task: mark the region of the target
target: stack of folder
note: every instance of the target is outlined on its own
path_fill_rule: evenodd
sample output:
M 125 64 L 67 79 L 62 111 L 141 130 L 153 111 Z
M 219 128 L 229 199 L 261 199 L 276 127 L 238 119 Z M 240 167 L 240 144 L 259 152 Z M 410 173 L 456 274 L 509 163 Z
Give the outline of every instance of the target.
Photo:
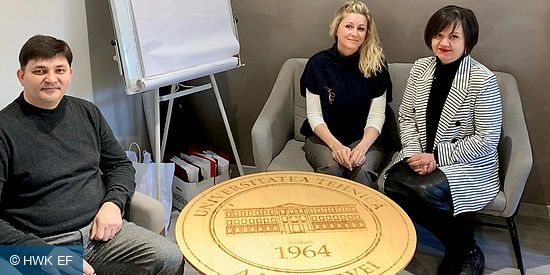
M 171 157 L 171 161 L 175 164 L 175 172 L 172 186 L 173 196 L 173 200 L 172 204 L 175 209 L 182 210 L 186 203 L 188 202 L 201 192 L 214 185 L 229 179 L 229 161 L 212 151 L 205 151 L 201 152 L 195 152 L 188 155 L 182 153 L 178 156 Z

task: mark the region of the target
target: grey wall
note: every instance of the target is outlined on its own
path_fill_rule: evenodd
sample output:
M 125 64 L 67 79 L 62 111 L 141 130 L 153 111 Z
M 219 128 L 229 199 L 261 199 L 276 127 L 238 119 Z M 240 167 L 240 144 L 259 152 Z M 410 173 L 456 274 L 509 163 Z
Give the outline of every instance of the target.
M 550 57 L 550 36 L 546 27 L 550 21 L 550 1 L 542 0 L 519 1 L 509 0 L 461 1 L 413 1 L 395 1 L 368 1 L 377 20 L 387 56 L 390 62 L 407 62 L 426 53 L 422 48 L 422 32 L 426 20 L 433 12 L 445 4 L 456 3 L 470 8 L 476 13 L 480 26 L 480 40 L 471 55 L 491 69 L 510 73 L 516 77 L 520 91 L 533 151 L 534 165 L 524 195 L 524 201 L 536 203 L 550 204 L 550 186 L 545 178 L 550 177 L 550 170 L 546 169 L 550 163 L 550 143 L 546 140 L 549 135 L 550 93 L 547 92 L 550 86 Z
M 366 1 L 373 13 L 379 30 L 388 62 L 412 62 L 416 59 L 430 54 L 423 43 L 423 28 L 430 15 L 444 5 L 453 3 L 471 8 L 477 15 L 480 25 L 480 40 L 472 55 L 493 70 L 509 72 L 517 78 L 530 134 L 535 163 L 523 198 L 527 202 L 550 204 L 550 186 L 544 178 L 550 178 L 549 164 L 550 160 L 550 144 L 546 140 L 549 135 L 550 95 L 547 90 L 550 85 L 550 58 L 550 36 L 546 27 L 550 21 L 550 1 L 542 0 L 519 1 L 515 0 L 453 1 L 426 0 L 421 1 L 396 0 Z M 232 0 L 234 14 L 239 20 L 239 30 L 242 59 L 247 66 L 219 75 L 225 80 L 220 84 L 243 163 L 253 165 L 250 130 L 269 94 L 281 65 L 289 57 L 309 57 L 315 52 L 330 46 L 332 42 L 328 36 L 328 24 L 335 10 L 343 2 L 332 0 Z M 228 147 L 225 136 L 220 134 L 215 141 Z M 220 130 L 204 125 L 205 131 L 214 133 Z
M 480 25 L 480 40 L 472 55 L 493 70 L 509 72 L 517 78 L 530 134 L 535 162 L 523 200 L 534 203 L 550 204 L 550 186 L 544 179 L 549 178 L 550 144 L 544 139 L 548 136 L 550 111 L 550 93 L 545 92 L 550 85 L 550 59 L 550 34 L 545 30 L 550 18 L 550 1 L 542 0 L 521 1 L 517 0 L 452 1 L 426 0 L 420 1 L 398 0 L 366 1 L 373 13 L 380 33 L 388 62 L 412 62 L 416 59 L 430 54 L 423 44 L 422 35 L 425 23 L 430 15 L 444 5 L 453 3 L 471 8 L 477 15 Z M 268 97 L 280 67 L 285 60 L 291 57 L 308 57 L 319 50 L 329 47 L 332 43 L 328 36 L 328 24 L 335 10 L 343 2 L 338 0 L 234 0 L 232 3 L 234 14 L 239 20 L 239 30 L 242 60 L 247 66 L 216 75 L 243 164 L 254 165 L 250 137 L 250 129 Z M 94 99 L 106 115 L 115 132 L 123 141 L 133 139 L 146 140 L 140 109 L 141 104 L 138 98 L 124 96 L 122 89 L 122 84 L 115 65 L 111 60 L 113 52 L 108 43 L 113 36 L 107 0 L 86 0 Z M 231 152 L 213 93 L 204 92 L 186 97 L 185 101 L 175 108 L 185 108 L 189 115 L 172 122 L 171 129 L 180 129 L 185 135 L 196 136 L 206 144 L 221 148 L 227 152 Z

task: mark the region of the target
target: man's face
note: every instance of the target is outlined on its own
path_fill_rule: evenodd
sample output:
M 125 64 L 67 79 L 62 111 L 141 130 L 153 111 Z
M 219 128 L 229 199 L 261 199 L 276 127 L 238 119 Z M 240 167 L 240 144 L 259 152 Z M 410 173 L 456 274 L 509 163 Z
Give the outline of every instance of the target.
M 36 59 L 30 60 L 24 68 L 17 71 L 17 76 L 24 89 L 23 94 L 25 100 L 32 105 L 44 109 L 53 109 L 57 107 L 70 83 L 72 74 L 72 70 L 66 58 L 58 55 L 50 59 Z

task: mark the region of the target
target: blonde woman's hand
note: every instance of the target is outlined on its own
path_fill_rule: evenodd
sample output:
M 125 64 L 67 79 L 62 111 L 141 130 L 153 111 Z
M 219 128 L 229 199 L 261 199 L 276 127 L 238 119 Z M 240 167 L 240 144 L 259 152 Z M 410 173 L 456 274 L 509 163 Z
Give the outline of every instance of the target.
M 366 146 L 361 143 L 359 143 L 355 148 L 351 150 L 350 159 L 350 160 L 352 167 L 358 167 L 364 164 L 366 160 L 366 153 L 368 149 Z
M 350 160 L 351 153 L 351 149 L 349 147 L 345 146 L 340 143 L 337 143 L 330 147 L 332 151 L 332 157 L 341 165 L 345 167 L 350 170 L 352 170 L 352 164 Z

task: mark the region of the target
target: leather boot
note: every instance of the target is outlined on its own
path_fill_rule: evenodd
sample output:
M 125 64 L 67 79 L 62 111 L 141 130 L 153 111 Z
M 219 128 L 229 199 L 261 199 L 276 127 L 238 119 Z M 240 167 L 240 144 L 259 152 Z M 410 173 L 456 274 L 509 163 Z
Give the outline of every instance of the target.
M 445 254 L 441 262 L 438 267 L 437 274 L 438 275 L 458 275 L 461 270 L 462 258 L 460 258 L 460 254 L 449 252 L 445 252 Z
M 482 275 L 484 271 L 484 263 L 485 261 L 483 253 L 479 246 L 475 245 L 474 249 L 464 255 L 461 267 L 462 269 L 459 275 Z
M 454 265 L 452 261 L 450 256 L 447 254 L 445 254 L 441 262 L 438 267 L 437 274 L 438 275 L 445 275 L 452 274 L 453 265 Z

